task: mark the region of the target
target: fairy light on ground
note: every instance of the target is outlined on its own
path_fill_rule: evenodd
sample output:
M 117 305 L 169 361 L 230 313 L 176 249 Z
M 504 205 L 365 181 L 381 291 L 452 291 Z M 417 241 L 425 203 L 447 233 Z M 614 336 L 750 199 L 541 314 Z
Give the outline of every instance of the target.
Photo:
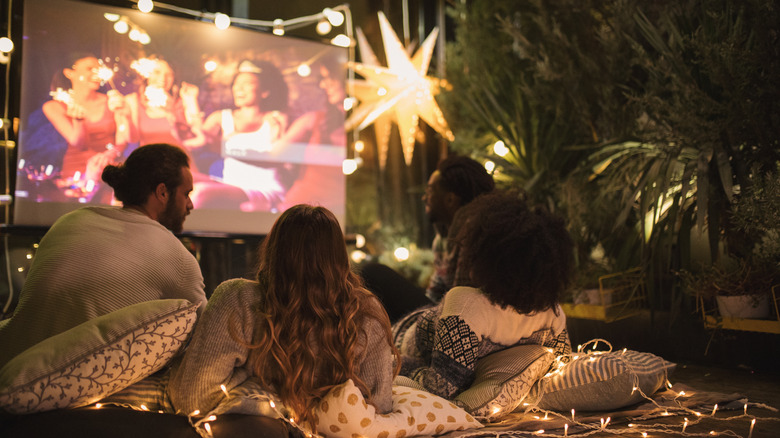
M 750 438 L 752 437 L 753 429 L 755 425 L 756 421 L 755 417 L 754 419 L 752 419 L 750 427 L 749 432 L 748 438 Z

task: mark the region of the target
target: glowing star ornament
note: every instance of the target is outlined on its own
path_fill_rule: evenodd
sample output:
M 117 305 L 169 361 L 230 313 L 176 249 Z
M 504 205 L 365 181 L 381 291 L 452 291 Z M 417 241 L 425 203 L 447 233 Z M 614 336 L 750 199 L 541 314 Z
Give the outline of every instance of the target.
M 434 28 L 411 59 L 383 13 L 379 11 L 378 16 L 388 67 L 378 66 L 378 62 L 361 32 L 357 32 L 363 63 L 349 63 L 355 72 L 365 78 L 365 82 L 357 82 L 353 83 L 356 97 L 362 102 L 347 121 L 347 127 L 362 129 L 374 123 L 385 125 L 391 120 L 398 124 L 405 160 L 408 166 L 411 162 L 416 139 L 421 133 L 419 125 L 420 118 L 450 142 L 454 137 L 434 97 L 442 86 L 442 81 L 426 75 L 430 62 L 438 33 L 438 28 Z M 384 162 L 387 149 L 384 136 L 377 135 L 380 153 L 380 164 Z

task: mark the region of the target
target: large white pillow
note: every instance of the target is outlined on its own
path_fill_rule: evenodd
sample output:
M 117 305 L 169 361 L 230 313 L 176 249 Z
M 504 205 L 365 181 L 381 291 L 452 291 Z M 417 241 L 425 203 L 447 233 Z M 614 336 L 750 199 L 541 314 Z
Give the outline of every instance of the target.
M 135 304 L 89 321 L 34 345 L 10 361 L 0 369 L 0 409 L 15 414 L 38 412 L 61 408 L 78 407 L 93 403 L 150 375 L 164 366 L 183 346 L 195 324 L 197 305 L 183 299 L 166 299 Z

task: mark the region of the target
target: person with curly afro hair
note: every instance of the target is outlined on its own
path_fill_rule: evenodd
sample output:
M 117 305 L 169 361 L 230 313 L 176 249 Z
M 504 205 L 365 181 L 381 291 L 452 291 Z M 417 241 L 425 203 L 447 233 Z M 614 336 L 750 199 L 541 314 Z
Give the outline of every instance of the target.
M 402 375 L 408 376 L 434 394 L 451 399 L 470 386 L 474 379 L 477 361 L 488 354 L 522 344 L 536 344 L 551 348 L 556 355 L 568 355 L 571 351 L 565 316 L 559 304 L 560 297 L 569 286 L 573 273 L 573 242 L 561 219 L 540 208 L 531 207 L 517 192 L 497 190 L 480 196 L 457 212 L 450 229 L 449 240 L 460 251 L 455 276 L 455 285 L 437 306 L 422 308 L 405 317 L 394 325 L 394 337 L 403 358 Z

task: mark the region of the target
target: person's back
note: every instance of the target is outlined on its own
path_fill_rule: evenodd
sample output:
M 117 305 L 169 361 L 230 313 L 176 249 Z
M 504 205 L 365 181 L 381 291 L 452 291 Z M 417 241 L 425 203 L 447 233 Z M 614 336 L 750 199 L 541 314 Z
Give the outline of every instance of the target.
M 198 263 L 179 240 L 165 226 L 138 209 L 111 207 L 85 207 L 62 216 L 51 228 L 42 239 L 21 292 L 19 302 L 13 316 L 0 327 L 0 366 L 36 343 L 63 332 L 91 319 L 139 302 L 168 298 L 183 298 L 196 303 L 206 301 L 202 276 Z

